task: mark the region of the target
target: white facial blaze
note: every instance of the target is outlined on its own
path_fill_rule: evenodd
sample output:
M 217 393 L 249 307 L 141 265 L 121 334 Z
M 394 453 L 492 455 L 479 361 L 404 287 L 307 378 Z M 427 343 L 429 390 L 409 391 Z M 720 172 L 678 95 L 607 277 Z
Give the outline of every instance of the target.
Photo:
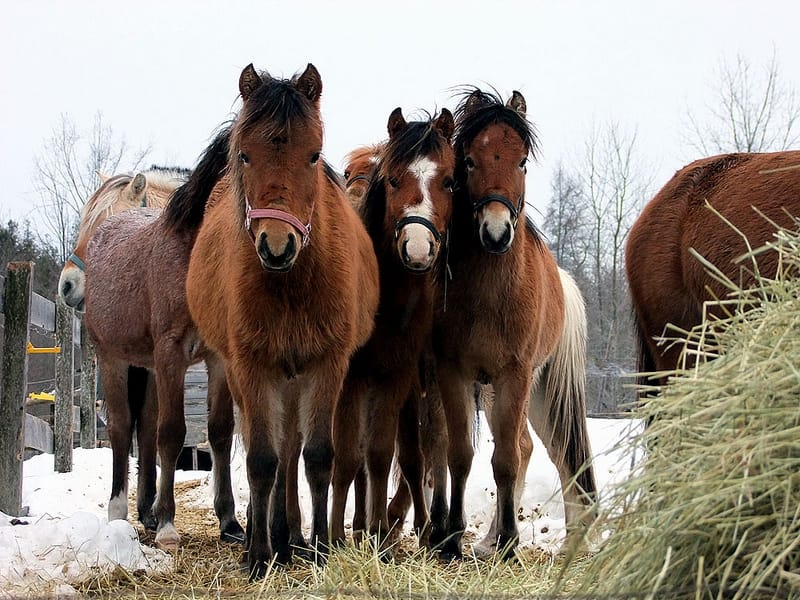
M 421 157 L 414 160 L 408 167 L 408 172 L 418 180 L 421 201 L 417 204 L 405 207 L 403 216 L 418 216 L 430 221 L 433 217 L 433 204 L 430 189 L 431 182 L 437 173 L 438 165 L 427 157 Z M 429 263 L 431 259 L 431 248 L 432 234 L 423 224 L 412 223 L 404 226 L 404 234 L 406 241 L 405 251 L 412 262 L 423 263 Z

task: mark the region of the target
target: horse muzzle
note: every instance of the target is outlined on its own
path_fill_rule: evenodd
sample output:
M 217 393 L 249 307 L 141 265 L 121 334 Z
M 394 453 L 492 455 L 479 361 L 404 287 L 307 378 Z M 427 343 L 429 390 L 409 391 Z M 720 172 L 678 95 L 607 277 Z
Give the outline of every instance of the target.
M 85 274 L 78 267 L 74 268 L 64 268 L 59 279 L 58 292 L 60 297 L 66 305 L 82 313 L 85 307 Z
M 285 272 L 291 269 L 297 257 L 299 248 L 296 235 L 290 231 L 286 236 L 276 235 L 268 236 L 268 233 L 262 231 L 259 235 L 256 247 L 258 256 L 262 266 L 265 270 L 273 272 Z
M 437 256 L 441 241 L 441 235 L 432 223 L 423 217 L 413 216 L 408 216 L 398 222 L 395 229 L 396 246 L 400 258 L 405 268 L 413 272 L 427 272 L 432 268 Z

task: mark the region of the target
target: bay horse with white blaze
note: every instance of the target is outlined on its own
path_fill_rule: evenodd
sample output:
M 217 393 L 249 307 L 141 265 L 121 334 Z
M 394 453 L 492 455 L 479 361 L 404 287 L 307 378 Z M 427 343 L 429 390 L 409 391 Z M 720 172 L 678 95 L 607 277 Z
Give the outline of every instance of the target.
M 668 324 L 687 332 L 703 321 L 703 303 L 725 299 L 732 290 L 710 275 L 704 265 L 689 252 L 690 247 L 717 268 L 736 286 L 744 290 L 758 282 L 754 279 L 755 264 L 761 276 L 774 277 L 778 268 L 778 255 L 775 251 L 760 252 L 755 259 L 741 257 L 750 249 L 756 249 L 773 240 L 778 227 L 797 229 L 800 206 L 800 150 L 769 153 L 735 153 L 700 159 L 680 169 L 647 205 L 630 230 L 626 247 L 626 269 L 633 306 L 639 349 L 639 373 L 657 373 L 660 385 L 666 383 L 668 373 L 678 368 L 683 344 L 663 342 L 663 338 L 676 337 L 680 334 L 666 330 Z M 723 316 L 723 308 L 708 304 L 710 315 Z M 686 367 L 694 365 L 693 356 L 686 354 Z M 645 385 L 650 378 L 645 374 L 640 381 Z
M 187 169 L 172 169 L 154 166 L 149 169 L 138 173 L 134 176 L 127 174 L 108 176 L 97 173 L 101 180 L 101 185 L 84 204 L 81 216 L 76 244 L 71 254 L 65 262 L 59 279 L 58 292 L 65 304 L 78 310 L 83 310 L 84 304 L 85 276 L 85 262 L 88 243 L 95 229 L 107 218 L 117 213 L 137 207 L 147 207 L 162 209 L 167 203 L 170 196 L 178 186 L 185 182 L 190 173 Z
M 177 549 L 180 539 L 174 524 L 174 471 L 185 437 L 184 404 L 184 376 L 188 365 L 205 359 L 209 372 L 208 405 L 208 437 L 212 448 L 215 488 L 214 508 L 220 520 L 221 537 L 229 541 L 243 541 L 244 532 L 236 520 L 230 480 L 230 453 L 233 429 L 232 401 L 219 360 L 203 345 L 190 318 L 186 301 L 185 283 L 190 251 L 203 216 L 202 206 L 190 214 L 183 208 L 195 196 L 209 195 L 203 188 L 210 172 L 216 179 L 227 160 L 228 132 L 223 132 L 212 142 L 187 182 L 175 191 L 164 213 L 148 208 L 131 209 L 107 218 L 92 234 L 86 254 L 86 326 L 95 345 L 109 417 L 109 434 L 113 455 L 113 472 L 109 519 L 127 518 L 128 458 L 135 429 L 139 451 L 139 487 L 137 497 L 139 517 L 146 527 L 156 529 L 156 544 L 165 549 Z M 160 458 L 161 472 L 156 496 L 156 450 Z
M 298 434 L 302 435 L 304 464 L 312 495 L 312 544 L 324 555 L 328 539 L 327 501 L 333 457 L 331 434 L 332 416 L 353 352 L 367 341 L 372 331 L 378 299 L 378 272 L 372 242 L 330 168 L 321 159 L 323 132 L 319 101 L 323 84 L 316 68 L 309 64 L 303 73 L 289 80 L 277 79 L 248 66 L 240 74 L 239 89 L 244 103 L 232 126 L 228 173 L 215 190 L 218 200 L 210 204 L 191 257 L 187 286 L 190 311 L 205 341 L 221 355 L 235 397 L 240 404 L 250 495 L 247 529 L 247 560 L 251 578 L 263 577 L 273 557 L 284 563 L 290 559 L 285 496 L 287 466 L 291 463 Z
M 496 95 L 476 89 L 466 94 L 456 110 L 456 179 L 449 261 L 452 277 L 437 309 L 434 336 L 439 380 L 448 426 L 448 460 L 451 478 L 451 499 L 447 527 L 448 537 L 441 552 L 445 559 L 461 557 L 465 485 L 473 457 L 470 431 L 475 404 L 471 395 L 474 380 L 493 384 L 496 399 L 488 417 L 495 443 L 492 464 L 497 487 L 496 544 L 506 558 L 513 556 L 518 541 L 516 495 L 520 485 L 520 443 L 526 412 L 560 474 L 568 532 L 574 528 L 584 512 L 593 510 L 596 491 L 585 417 L 585 353 L 580 341 L 585 331 L 585 314 L 573 318 L 572 306 L 583 306 L 576 287 L 562 285 L 562 275 L 539 233 L 524 215 L 525 164 L 536 149 L 536 139 L 526 114 L 525 99 L 516 91 L 505 105 Z
M 387 555 L 400 528 L 389 521 L 387 510 L 387 487 L 396 438 L 401 437 L 398 460 L 414 502 L 416 531 L 424 539 L 428 523 L 428 513 L 423 492 L 422 458 L 418 436 L 421 388 L 419 364 L 424 350 L 429 347 L 436 290 L 435 277 L 442 265 L 452 207 L 455 162 L 451 142 L 454 126 L 453 115 L 445 108 L 438 117 L 422 121 L 407 122 L 398 107 L 391 114 L 388 121 L 389 141 L 379 152 L 363 203 L 362 214 L 376 252 L 380 275 L 380 299 L 373 333 L 369 341 L 353 357 L 334 419 L 334 464 L 332 518 L 332 538 L 340 543 L 344 538 L 344 515 L 347 492 L 362 463 L 367 473 L 368 501 L 367 531 L 377 537 Z

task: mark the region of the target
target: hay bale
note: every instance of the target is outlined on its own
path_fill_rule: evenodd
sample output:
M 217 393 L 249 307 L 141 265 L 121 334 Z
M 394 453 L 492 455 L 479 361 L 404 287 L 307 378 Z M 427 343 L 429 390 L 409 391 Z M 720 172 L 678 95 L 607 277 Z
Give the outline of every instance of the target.
M 775 279 L 760 278 L 759 288 L 735 294 L 737 308 L 724 320 L 706 322 L 690 334 L 685 351 L 716 359 L 703 361 L 690 371 L 678 371 L 662 394 L 638 410 L 638 416 L 652 423 L 636 440 L 644 457 L 630 479 L 619 487 L 606 505 L 600 524 L 607 537 L 589 565 L 582 589 L 600 595 L 652 598 L 800 598 L 800 277 L 800 235 L 782 230 L 774 243 L 753 252 L 778 251 L 782 267 Z

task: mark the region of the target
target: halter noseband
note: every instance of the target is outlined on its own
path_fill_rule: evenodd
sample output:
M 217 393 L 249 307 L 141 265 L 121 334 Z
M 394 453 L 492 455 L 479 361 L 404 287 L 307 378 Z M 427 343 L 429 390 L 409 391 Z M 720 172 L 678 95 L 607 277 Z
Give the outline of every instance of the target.
M 290 213 L 278 209 L 264 208 L 252 208 L 247 198 L 245 198 L 246 207 L 245 222 L 246 229 L 252 239 L 256 240 L 251 228 L 252 220 L 261 218 L 277 220 L 287 223 L 294 227 L 301 235 L 301 247 L 305 247 L 309 244 L 311 229 L 311 217 L 313 214 L 313 203 L 308 223 L 304 224 L 295 216 Z
M 82 260 L 73 252 L 68 256 L 67 260 L 72 262 L 79 270 L 85 272 L 86 268 L 84 261 Z
M 437 244 L 441 243 L 441 233 L 436 228 L 434 224 L 429 220 L 417 215 L 412 215 L 401 218 L 395 225 L 395 239 L 399 239 L 400 232 L 404 226 L 415 223 L 422 225 L 431 232 Z
M 492 202 L 498 202 L 504 205 L 510 213 L 515 227 L 520 213 L 522 210 L 524 200 L 524 196 L 520 194 L 519 200 L 516 206 L 505 196 L 498 194 L 489 194 L 473 202 L 473 213 L 477 214 L 478 211 L 486 205 Z
M 371 177 L 364 175 L 356 175 L 351 178 L 347 181 L 345 185 L 345 189 L 349 189 L 354 182 L 360 181 L 364 181 L 369 183 Z

